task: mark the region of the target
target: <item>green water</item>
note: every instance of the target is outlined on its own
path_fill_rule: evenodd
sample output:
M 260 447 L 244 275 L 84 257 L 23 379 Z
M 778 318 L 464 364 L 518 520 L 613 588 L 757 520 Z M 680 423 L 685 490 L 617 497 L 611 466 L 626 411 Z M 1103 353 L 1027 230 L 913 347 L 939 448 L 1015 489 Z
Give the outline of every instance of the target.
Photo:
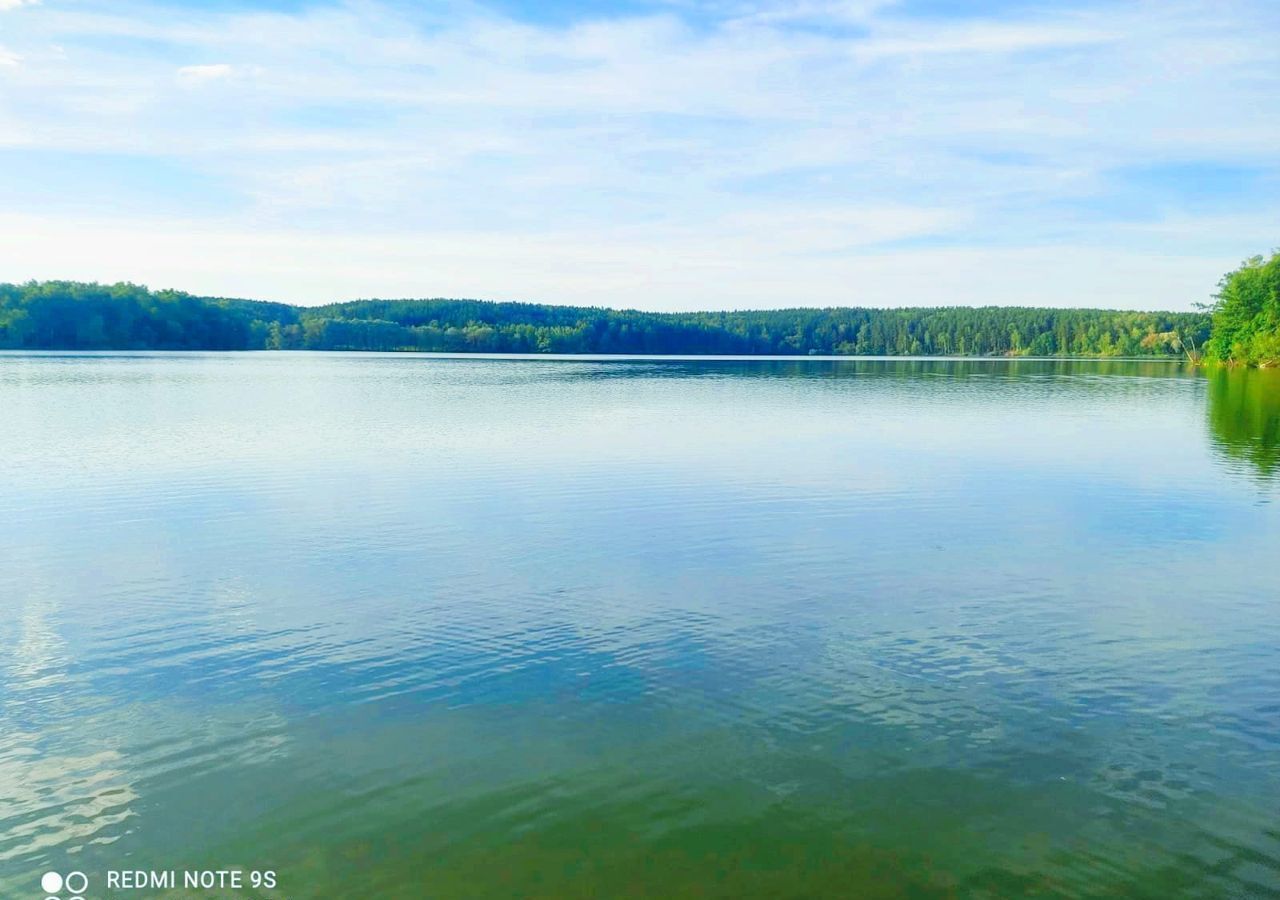
M 40 873 L 84 871 L 93 897 L 1278 897 L 1280 885 L 1280 374 L 1272 372 L 1195 373 L 1159 362 L 490 359 L 328 354 L 0 355 L 0 897 L 42 897 Z M 111 870 L 271 869 L 277 890 L 108 891 Z

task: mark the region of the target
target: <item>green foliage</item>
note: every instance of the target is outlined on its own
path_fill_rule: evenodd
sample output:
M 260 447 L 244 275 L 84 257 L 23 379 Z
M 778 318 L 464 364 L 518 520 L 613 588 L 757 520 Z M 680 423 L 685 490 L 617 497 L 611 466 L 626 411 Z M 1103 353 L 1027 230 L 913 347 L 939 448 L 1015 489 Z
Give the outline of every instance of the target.
M 1212 310 L 1213 334 L 1206 347 L 1207 356 L 1218 361 L 1271 367 L 1280 363 L 1280 252 L 1276 252 L 1268 259 L 1258 256 L 1251 258 L 1221 280 Z
M 1181 353 L 1181 335 L 1199 344 L 1207 338 L 1209 321 L 1206 315 L 1105 310 L 986 307 L 777 309 L 761 311 L 666 313 L 467 300 L 367 300 L 304 309 L 282 304 L 197 297 L 174 291 L 151 291 L 133 284 L 102 285 L 67 282 L 35 282 L 0 286 L 0 349 L 300 349 L 530 353 L 938 355 L 981 356 L 1172 356 Z
M 174 291 L 152 291 L 134 284 L 104 285 L 59 281 L 0 284 L 0 349 L 72 349 L 76 350 L 137 349 L 189 350 L 194 349 L 240 350 L 262 348 L 271 322 L 297 322 L 297 310 L 282 304 L 201 298 Z

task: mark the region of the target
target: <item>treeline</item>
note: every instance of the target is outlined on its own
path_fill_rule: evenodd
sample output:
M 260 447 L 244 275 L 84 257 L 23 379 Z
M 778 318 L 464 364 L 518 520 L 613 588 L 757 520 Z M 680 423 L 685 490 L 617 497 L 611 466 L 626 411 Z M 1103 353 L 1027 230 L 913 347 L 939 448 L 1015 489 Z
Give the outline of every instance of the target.
M 1274 252 L 1268 260 L 1261 256 L 1253 257 L 1222 279 L 1212 307 L 1212 336 L 1206 348 L 1206 356 L 1219 361 L 1261 366 L 1280 366 L 1280 252 Z
M 0 285 L 0 349 L 99 349 L 232 350 L 283 349 L 537 353 L 925 355 L 994 356 L 1172 356 L 1205 343 L 1211 323 L 1207 314 L 1018 307 L 842 308 L 722 312 L 664 313 L 467 300 L 366 300 L 306 308 L 267 302 L 199 297 L 175 291 L 154 291 L 132 284 L 107 285 L 54 281 Z
M 217 350 L 261 349 L 270 339 L 273 327 L 298 327 L 299 309 L 281 303 L 203 298 L 172 290 L 154 291 L 129 283 L 111 285 L 58 281 L 0 284 L 0 349 L 100 350 L 104 349 Z

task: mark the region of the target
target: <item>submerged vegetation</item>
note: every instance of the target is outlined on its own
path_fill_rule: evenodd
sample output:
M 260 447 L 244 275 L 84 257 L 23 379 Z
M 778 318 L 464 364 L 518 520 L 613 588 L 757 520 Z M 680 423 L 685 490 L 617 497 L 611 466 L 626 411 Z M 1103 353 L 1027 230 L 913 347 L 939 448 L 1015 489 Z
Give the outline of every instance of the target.
M 228 350 L 281 349 L 544 353 L 770 354 L 1149 357 L 1177 356 L 1201 345 L 1210 337 L 1208 314 L 1020 307 L 844 308 L 674 313 L 464 300 L 365 300 L 306 308 L 277 303 L 200 297 L 176 291 L 153 291 L 138 285 L 52 281 L 0 285 L 0 349 L 103 349 Z
M 1206 348 L 1207 357 L 1216 361 L 1261 366 L 1280 366 L 1280 252 L 1274 252 L 1268 260 L 1261 256 L 1252 257 L 1222 279 L 1212 309 L 1212 336 Z

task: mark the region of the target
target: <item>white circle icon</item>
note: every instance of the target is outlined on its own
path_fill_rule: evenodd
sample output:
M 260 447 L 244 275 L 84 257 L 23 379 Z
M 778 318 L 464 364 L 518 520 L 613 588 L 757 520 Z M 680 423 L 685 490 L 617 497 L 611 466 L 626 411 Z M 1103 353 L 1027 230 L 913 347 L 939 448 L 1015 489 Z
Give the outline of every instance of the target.
M 68 891 L 77 895 L 84 893 L 87 889 L 88 881 L 87 877 L 83 872 L 70 872 L 65 879 L 65 885 Z M 74 884 L 78 879 L 78 885 Z
M 41 889 L 47 894 L 55 894 L 61 891 L 64 881 L 61 875 L 56 872 L 51 871 L 44 874 L 41 879 Z

